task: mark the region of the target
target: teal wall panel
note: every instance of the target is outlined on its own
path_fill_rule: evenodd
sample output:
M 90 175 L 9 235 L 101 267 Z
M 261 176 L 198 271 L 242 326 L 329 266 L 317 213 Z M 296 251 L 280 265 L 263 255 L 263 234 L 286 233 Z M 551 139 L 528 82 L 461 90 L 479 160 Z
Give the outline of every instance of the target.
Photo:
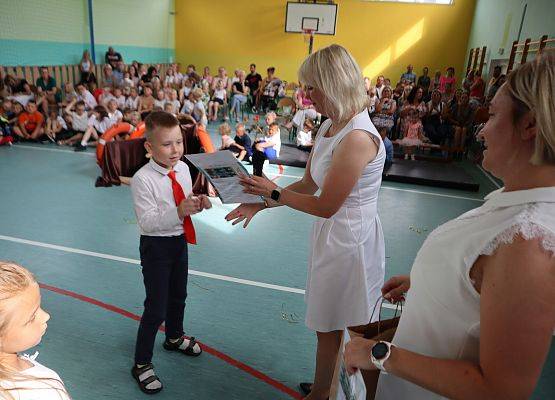
M 89 26 L 87 0 L 0 0 L 0 65 L 57 65 L 78 63 L 84 50 L 90 48 Z M 165 63 L 174 61 L 174 0 L 120 0 L 116 2 L 105 0 L 92 0 L 95 32 L 95 49 L 98 63 L 103 63 L 105 52 L 110 45 L 121 53 L 126 62 L 134 60 L 149 63 Z

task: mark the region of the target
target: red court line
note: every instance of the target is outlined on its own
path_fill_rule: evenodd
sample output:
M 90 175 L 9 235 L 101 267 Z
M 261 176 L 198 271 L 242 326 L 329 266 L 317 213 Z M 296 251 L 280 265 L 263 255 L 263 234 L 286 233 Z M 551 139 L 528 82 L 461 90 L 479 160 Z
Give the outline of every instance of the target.
M 277 381 L 265 374 L 203 343 L 198 342 L 204 351 L 241 370 L 260 380 L 295 399 L 302 400 L 303 396 L 294 390 Z M 59 294 L 63 295 L 91 304 L 112 312 L 134 320 L 139 322 L 141 317 L 126 310 L 118 307 L 72 291 L 41 283 L 40 288 Z M 162 325 L 159 330 L 164 332 L 164 328 Z
M 279 164 L 278 165 L 278 175 L 271 180 L 274 181 L 275 181 L 280 178 L 284 171 L 284 169 L 283 165 Z

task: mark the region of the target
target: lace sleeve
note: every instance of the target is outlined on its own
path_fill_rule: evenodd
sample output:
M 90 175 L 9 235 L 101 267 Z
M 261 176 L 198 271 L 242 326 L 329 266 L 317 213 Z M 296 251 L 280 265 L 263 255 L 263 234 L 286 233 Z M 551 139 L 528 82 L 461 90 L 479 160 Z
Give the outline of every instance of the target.
M 484 247 L 480 253 L 482 255 L 492 255 L 500 245 L 512 243 L 515 237 L 519 235 L 523 237 L 525 240 L 540 239 L 541 246 L 548 252 L 550 252 L 552 257 L 555 257 L 555 232 L 535 221 L 527 219 L 522 219 L 500 233 L 495 237 Z

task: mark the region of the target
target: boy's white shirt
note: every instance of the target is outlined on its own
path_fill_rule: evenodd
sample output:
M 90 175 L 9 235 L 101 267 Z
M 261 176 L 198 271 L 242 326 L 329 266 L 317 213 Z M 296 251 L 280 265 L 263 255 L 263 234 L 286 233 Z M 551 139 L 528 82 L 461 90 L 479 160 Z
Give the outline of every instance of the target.
M 179 218 L 174 198 L 171 179 L 166 175 L 170 172 L 152 159 L 134 175 L 131 181 L 131 188 L 136 217 L 141 235 L 156 236 L 177 236 L 183 234 L 183 222 Z M 183 190 L 186 197 L 192 194 L 192 182 L 189 169 L 186 163 L 179 161 L 173 169 L 176 173 L 176 178 Z

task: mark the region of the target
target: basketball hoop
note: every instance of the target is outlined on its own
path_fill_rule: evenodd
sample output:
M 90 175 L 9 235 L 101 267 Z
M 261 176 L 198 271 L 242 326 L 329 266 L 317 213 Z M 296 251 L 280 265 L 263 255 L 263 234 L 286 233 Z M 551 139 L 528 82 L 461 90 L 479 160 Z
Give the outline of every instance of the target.
M 304 28 L 302 29 L 303 31 L 304 41 L 309 47 L 308 54 L 310 55 L 312 52 L 314 35 L 315 29 L 308 28 Z
M 311 38 L 312 36 L 313 38 L 315 29 L 303 29 L 303 34 L 305 43 L 309 43 Z

